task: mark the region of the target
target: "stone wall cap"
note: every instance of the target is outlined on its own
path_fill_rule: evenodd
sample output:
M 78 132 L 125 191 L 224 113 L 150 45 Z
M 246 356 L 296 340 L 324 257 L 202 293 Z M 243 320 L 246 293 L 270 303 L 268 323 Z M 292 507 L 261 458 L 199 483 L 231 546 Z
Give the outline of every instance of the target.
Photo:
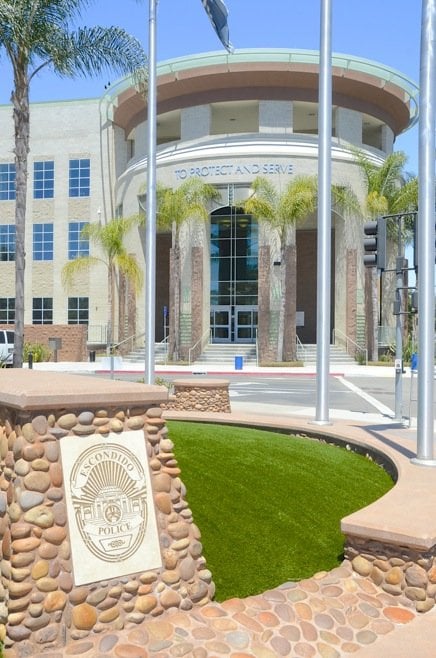
M 198 388 L 227 388 L 231 382 L 228 380 L 220 379 L 216 378 L 216 379 L 209 378 L 205 379 L 191 378 L 184 378 L 182 379 L 177 379 L 173 380 L 174 387 L 181 386 L 185 387 Z
M 90 376 L 52 372 L 45 372 L 23 369 L 15 369 L 0 369 L 0 405 L 8 406 L 18 409 L 25 410 L 86 407 L 127 405 L 158 404 L 168 399 L 168 391 L 166 387 L 155 385 L 145 385 L 141 383 L 102 379 Z

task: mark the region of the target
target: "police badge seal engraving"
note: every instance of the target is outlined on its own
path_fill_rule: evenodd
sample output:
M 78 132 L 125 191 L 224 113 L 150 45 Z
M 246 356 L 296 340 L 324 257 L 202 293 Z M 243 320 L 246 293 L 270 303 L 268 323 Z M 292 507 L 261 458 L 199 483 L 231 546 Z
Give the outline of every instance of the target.
M 75 520 L 83 542 L 90 552 L 104 562 L 117 562 L 125 560 L 135 553 L 142 542 L 145 534 L 147 521 L 147 485 L 145 468 L 131 450 L 118 444 L 104 443 L 87 449 L 82 453 L 73 466 L 70 475 L 70 488 Z
M 144 434 L 143 430 L 127 430 L 119 434 L 111 432 L 104 438 L 96 434 L 85 437 L 64 436 L 60 439 L 61 457 L 72 561 L 74 584 L 80 585 L 114 578 L 162 567 L 162 560 L 152 483 Z

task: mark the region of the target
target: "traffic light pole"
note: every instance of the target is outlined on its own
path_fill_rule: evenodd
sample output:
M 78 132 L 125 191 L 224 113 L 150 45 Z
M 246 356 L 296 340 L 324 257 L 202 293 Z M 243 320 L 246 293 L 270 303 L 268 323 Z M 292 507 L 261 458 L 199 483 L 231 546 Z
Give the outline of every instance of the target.
M 396 344 L 395 367 L 395 416 L 394 420 L 401 423 L 403 420 L 402 408 L 403 394 L 403 384 L 402 380 L 403 370 L 403 321 L 404 315 L 401 308 L 402 294 L 404 286 L 403 273 L 404 258 L 401 255 L 401 222 L 400 220 L 399 231 L 399 254 L 396 260 L 396 302 L 397 306 L 396 321 Z

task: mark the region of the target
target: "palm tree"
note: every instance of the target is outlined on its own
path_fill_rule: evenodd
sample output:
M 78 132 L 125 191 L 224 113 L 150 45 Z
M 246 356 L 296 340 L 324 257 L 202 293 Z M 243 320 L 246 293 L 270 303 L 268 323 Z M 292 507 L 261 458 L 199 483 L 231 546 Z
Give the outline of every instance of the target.
M 280 268 L 280 304 L 278 334 L 276 356 L 277 361 L 294 361 L 296 357 L 296 244 L 295 226 L 298 222 L 305 219 L 316 210 L 317 204 L 318 187 L 316 176 L 297 176 L 290 182 L 281 194 L 269 180 L 263 177 L 256 178 L 252 185 L 253 193 L 244 205 L 245 212 L 269 223 L 276 233 L 280 255 L 277 261 Z M 348 186 L 332 185 L 333 210 L 339 215 L 357 211 L 359 207 L 356 197 Z M 285 332 L 285 325 L 289 328 Z
M 88 76 L 111 70 L 119 74 L 128 74 L 143 68 L 145 61 L 145 54 L 139 42 L 119 27 L 100 27 L 71 29 L 72 22 L 80 16 L 80 11 L 87 6 L 89 0 L 0 0 L 0 53 L 4 52 L 11 65 L 13 73 L 13 88 L 11 97 L 15 132 L 16 197 L 15 216 L 16 238 L 15 273 L 15 334 L 14 367 L 22 367 L 22 357 L 24 322 L 25 219 L 30 135 L 30 120 L 29 93 L 32 79 L 43 70 L 49 68 L 62 77 Z
M 381 166 L 368 157 L 362 151 L 355 151 L 354 155 L 363 177 L 366 195 L 363 206 L 363 215 L 367 220 L 374 219 L 380 216 L 413 211 L 417 209 L 418 197 L 418 178 L 405 173 L 404 168 L 408 157 L 402 152 L 396 152 L 389 154 Z M 377 273 L 375 268 L 366 268 L 365 275 L 365 309 L 368 353 L 370 360 L 378 360 L 378 311 Z M 406 240 L 410 237 L 411 225 L 406 225 Z M 398 228 L 394 227 L 394 234 Z M 391 229 L 391 237 L 393 233 Z
M 107 284 L 108 334 L 107 338 L 108 354 L 112 345 L 113 337 L 115 310 L 115 293 L 117 288 L 119 292 L 120 279 L 124 277 L 132 284 L 135 293 L 139 292 L 143 282 L 142 271 L 135 257 L 127 252 L 125 245 L 126 235 L 142 221 L 138 215 L 127 218 L 117 218 L 110 220 L 107 224 L 93 223 L 85 225 L 81 232 L 81 238 L 93 242 L 101 253 L 101 256 L 90 255 L 86 256 L 80 256 L 70 261 L 62 269 L 62 283 L 65 288 L 69 288 L 78 274 L 98 264 L 103 263 L 107 270 Z M 117 305 L 121 305 L 120 298 Z
M 190 178 L 185 181 L 176 189 L 169 188 L 158 184 L 157 189 L 157 225 L 160 230 L 172 230 L 172 249 L 170 265 L 170 295 L 173 299 L 173 304 L 170 303 L 170 323 L 169 354 L 170 360 L 178 360 L 180 356 L 180 302 L 181 266 L 180 232 L 183 225 L 189 220 L 195 220 L 206 221 L 209 216 L 209 203 L 220 200 L 220 193 L 211 185 L 204 183 L 198 178 Z
M 260 220 L 268 222 L 275 232 L 277 237 L 279 254 L 280 279 L 280 303 L 276 357 L 277 362 L 296 360 L 296 288 L 295 281 L 296 271 L 295 224 L 315 211 L 317 200 L 317 181 L 315 176 L 298 176 L 288 183 L 283 192 L 278 191 L 272 182 L 266 178 L 260 176 L 255 179 L 252 184 L 253 193 L 244 204 L 244 211 Z M 285 316 L 287 299 L 290 305 L 289 312 L 290 339 L 286 341 L 285 330 Z

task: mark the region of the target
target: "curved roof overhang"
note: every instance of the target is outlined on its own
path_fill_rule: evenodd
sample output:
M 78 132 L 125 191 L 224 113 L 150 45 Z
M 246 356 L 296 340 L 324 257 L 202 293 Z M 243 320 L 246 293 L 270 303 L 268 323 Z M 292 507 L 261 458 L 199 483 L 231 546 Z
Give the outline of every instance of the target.
M 163 62 L 157 69 L 157 114 L 203 104 L 234 100 L 295 100 L 318 102 L 319 66 L 318 51 L 274 50 L 243 50 L 232 54 L 210 53 Z M 333 104 L 368 114 L 387 124 L 396 136 L 405 130 L 417 120 L 418 88 L 414 83 L 400 73 L 377 63 L 349 56 L 334 54 L 332 60 L 332 84 Z M 112 120 L 128 134 L 137 124 L 146 119 L 146 102 L 143 95 L 138 92 L 130 78 L 124 78 L 110 90 L 108 99 L 112 105 Z

